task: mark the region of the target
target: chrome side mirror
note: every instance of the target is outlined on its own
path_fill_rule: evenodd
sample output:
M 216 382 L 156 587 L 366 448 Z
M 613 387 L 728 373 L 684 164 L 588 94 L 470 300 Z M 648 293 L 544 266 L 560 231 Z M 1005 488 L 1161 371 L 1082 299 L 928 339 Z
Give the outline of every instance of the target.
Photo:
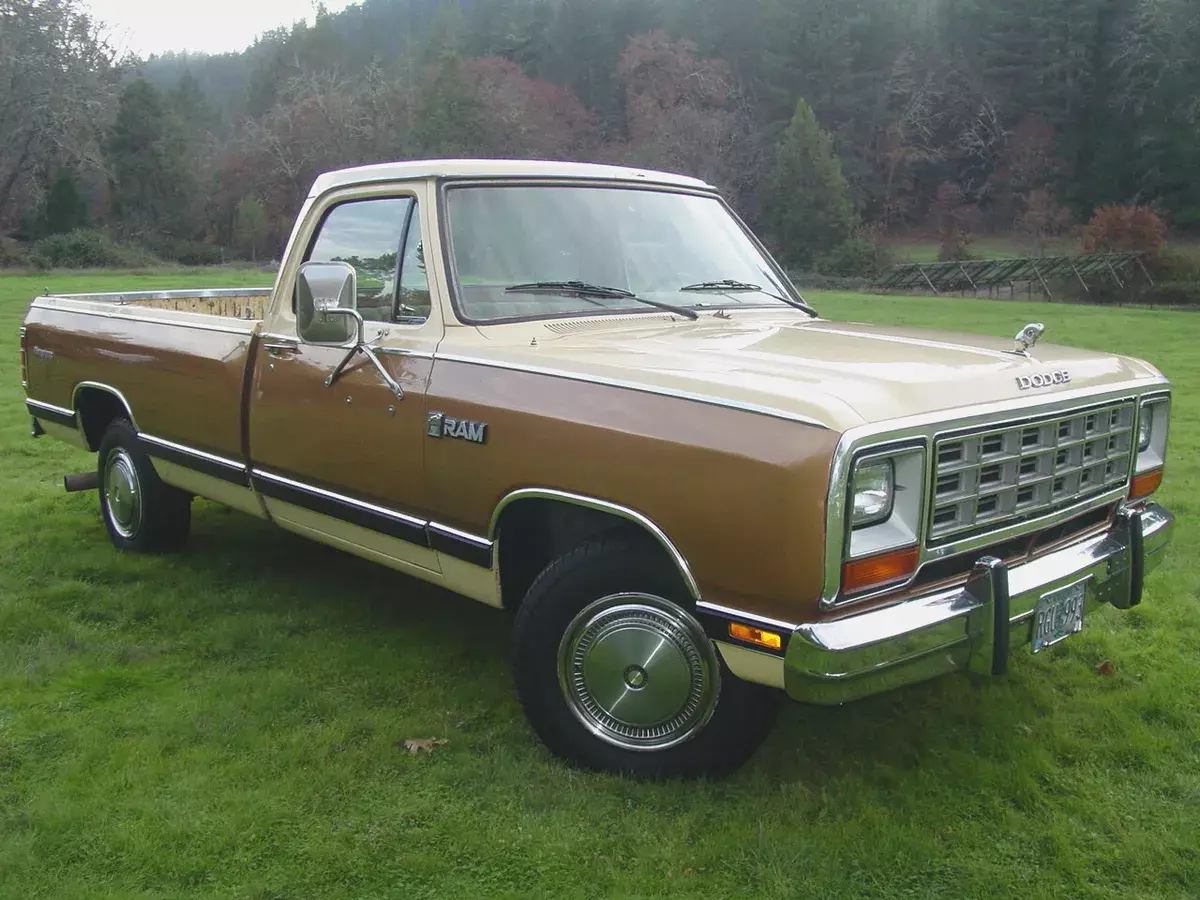
M 297 334 L 304 343 L 338 346 L 358 345 L 362 338 L 361 318 L 356 313 L 357 291 L 357 273 L 353 266 L 340 262 L 308 262 L 301 266 L 297 280 L 296 293 Z

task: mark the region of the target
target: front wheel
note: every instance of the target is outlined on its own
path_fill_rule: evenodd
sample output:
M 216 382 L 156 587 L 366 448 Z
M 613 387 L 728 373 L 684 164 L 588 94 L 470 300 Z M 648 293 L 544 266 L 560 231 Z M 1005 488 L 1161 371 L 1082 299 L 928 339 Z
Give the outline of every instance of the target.
M 653 546 L 619 536 L 585 544 L 552 563 L 534 583 L 517 615 L 515 673 L 519 697 L 533 727 L 552 752 L 583 767 L 656 778 L 726 775 L 748 759 L 768 733 L 781 699 L 778 692 L 736 679 L 724 664 L 704 629 L 690 612 L 678 578 Z

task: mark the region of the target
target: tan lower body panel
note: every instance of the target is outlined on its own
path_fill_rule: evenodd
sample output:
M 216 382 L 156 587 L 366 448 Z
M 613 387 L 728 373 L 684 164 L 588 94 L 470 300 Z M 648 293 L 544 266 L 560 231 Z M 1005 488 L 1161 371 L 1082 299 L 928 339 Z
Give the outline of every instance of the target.
M 784 690 L 784 659 L 719 641 L 715 641 L 717 646 L 726 664 L 732 673 L 743 680 Z
M 39 418 L 37 420 L 46 436 L 61 440 L 81 449 L 88 450 L 82 430 L 65 426 Z
M 260 518 L 267 518 L 266 512 L 258 495 L 248 487 L 237 485 L 158 458 L 151 458 L 152 464 L 162 480 L 169 485 Z
M 290 531 L 434 583 L 443 584 L 443 579 L 439 568 L 438 555 L 435 551 L 272 498 L 264 498 L 267 509 L 273 521 Z
M 438 554 L 442 572 L 442 583 L 445 588 L 466 597 L 496 608 L 502 608 L 498 575 L 496 571 L 478 566 L 443 553 Z
M 282 527 L 300 535 L 354 554 L 440 586 L 473 600 L 498 608 L 502 606 L 497 575 L 492 569 L 478 566 L 444 554 L 287 503 L 263 497 L 250 489 L 233 484 L 154 457 L 151 462 L 164 482 L 185 491 L 261 518 L 270 518 Z

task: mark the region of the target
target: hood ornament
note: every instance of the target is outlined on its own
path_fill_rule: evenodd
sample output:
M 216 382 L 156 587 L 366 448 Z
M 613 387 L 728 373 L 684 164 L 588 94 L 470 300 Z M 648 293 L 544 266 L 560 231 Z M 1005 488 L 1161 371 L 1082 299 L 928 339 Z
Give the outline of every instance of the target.
M 1040 323 L 1031 323 L 1024 327 L 1015 337 L 1016 347 L 1011 353 L 1026 357 L 1030 356 L 1029 352 L 1043 335 L 1045 331 L 1045 325 Z

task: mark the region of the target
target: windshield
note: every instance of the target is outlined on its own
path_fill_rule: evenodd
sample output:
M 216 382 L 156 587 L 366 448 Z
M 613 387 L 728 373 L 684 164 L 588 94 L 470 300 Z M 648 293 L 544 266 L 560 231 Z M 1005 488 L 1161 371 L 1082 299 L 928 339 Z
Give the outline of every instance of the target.
M 647 309 L 646 301 L 699 310 L 738 306 L 782 306 L 796 296 L 717 198 L 692 194 L 625 188 L 514 185 L 453 187 L 446 193 L 452 262 L 460 316 L 469 321 L 482 322 Z

